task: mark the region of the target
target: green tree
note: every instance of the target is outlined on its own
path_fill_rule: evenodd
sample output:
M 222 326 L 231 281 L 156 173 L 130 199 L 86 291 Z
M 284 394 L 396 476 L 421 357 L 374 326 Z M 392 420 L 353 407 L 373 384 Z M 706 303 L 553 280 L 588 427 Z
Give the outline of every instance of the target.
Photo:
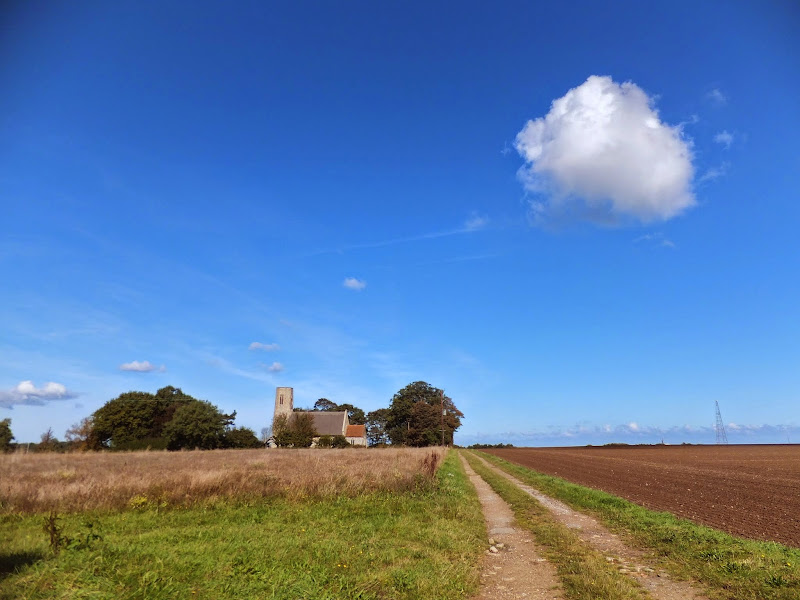
M 463 414 L 455 405 L 450 397 L 444 396 L 443 391 L 425 382 L 419 381 L 408 385 L 396 393 L 392 399 L 389 409 L 389 416 L 386 422 L 385 430 L 392 443 L 397 445 L 424 446 L 435 445 L 442 442 L 442 427 L 444 430 L 444 441 L 447 445 L 452 443 L 454 431 L 460 427 Z
M 207 401 L 195 400 L 177 408 L 172 419 L 164 426 L 164 435 L 167 442 L 167 449 L 174 450 L 188 448 L 211 449 L 223 447 L 226 434 L 235 417 L 235 412 L 230 415 L 222 414 L 216 406 Z
M 344 435 L 335 435 L 332 439 L 331 448 L 345 448 L 350 447 L 350 443 L 349 443 Z
M 279 414 L 274 417 L 272 428 L 272 435 L 275 442 L 278 447 L 289 447 L 292 443 L 292 436 L 289 424 L 289 420 L 286 414 Z
M 340 410 L 339 406 L 335 403 L 331 401 L 326 398 L 319 398 L 314 404 L 313 410 L 318 411 L 327 411 L 327 412 Z
M 314 424 L 313 417 L 307 413 L 301 413 L 294 416 L 290 423 L 290 427 L 292 434 L 292 446 L 296 448 L 311 447 L 314 438 L 318 435 Z
M 6 452 L 10 450 L 11 442 L 14 438 L 10 425 L 11 425 L 11 418 L 7 418 L 0 421 L 0 452 Z
M 242 449 L 255 448 L 259 448 L 264 447 L 262 443 L 256 436 L 254 431 L 245 427 L 239 427 L 231 429 L 224 434 L 223 446 L 227 448 L 238 448 Z
M 389 443 L 389 438 L 386 431 L 387 422 L 391 411 L 387 408 L 381 408 L 366 414 L 366 430 L 369 446 L 385 445 Z
M 365 414 L 363 410 L 350 404 L 345 403 L 338 405 L 338 411 L 347 411 L 350 424 L 359 425 L 365 424 L 366 418 Z
M 198 400 L 182 392 L 180 388 L 168 386 L 158 390 L 155 394 L 136 391 L 127 392 L 109 401 L 93 414 L 93 433 L 89 446 L 95 449 L 108 448 L 116 450 L 126 450 L 147 448 L 162 449 L 168 446 L 164 428 L 173 418 L 179 408 Z

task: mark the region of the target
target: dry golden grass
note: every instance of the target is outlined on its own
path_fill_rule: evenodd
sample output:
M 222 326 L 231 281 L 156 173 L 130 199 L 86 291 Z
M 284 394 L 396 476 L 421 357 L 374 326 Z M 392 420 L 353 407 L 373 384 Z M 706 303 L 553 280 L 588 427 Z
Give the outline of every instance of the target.
M 268 496 L 283 496 L 293 498 L 345 495 L 351 496 L 374 491 L 406 491 L 430 480 L 443 457 L 441 448 L 342 450 L 225 450 L 211 451 L 45 454 L 0 454 L 0 513 L 29 513 L 53 510 L 68 512 L 95 509 L 113 509 L 173 505 L 182 506 L 230 498 L 249 499 Z

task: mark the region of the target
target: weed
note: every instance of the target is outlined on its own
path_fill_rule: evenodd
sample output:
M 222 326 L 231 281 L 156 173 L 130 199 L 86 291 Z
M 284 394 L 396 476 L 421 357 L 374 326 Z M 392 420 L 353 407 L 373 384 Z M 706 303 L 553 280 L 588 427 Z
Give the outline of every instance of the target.
M 44 519 L 43 524 L 43 530 L 49 539 L 49 546 L 54 555 L 57 556 L 62 548 L 70 543 L 70 539 L 64 535 L 62 527 L 60 523 L 60 519 L 55 511 L 51 511 Z

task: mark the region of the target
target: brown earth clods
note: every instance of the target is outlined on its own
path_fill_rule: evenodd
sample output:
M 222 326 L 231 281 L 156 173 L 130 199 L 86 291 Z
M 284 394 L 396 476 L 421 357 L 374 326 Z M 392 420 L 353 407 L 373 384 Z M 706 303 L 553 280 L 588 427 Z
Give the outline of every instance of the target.
M 532 448 L 492 449 L 487 452 L 542 473 L 557 476 L 575 483 L 608 492 L 654 510 L 665 511 L 743 537 L 778 542 L 800 548 L 800 445 L 723 445 L 717 446 L 665 446 L 610 448 Z

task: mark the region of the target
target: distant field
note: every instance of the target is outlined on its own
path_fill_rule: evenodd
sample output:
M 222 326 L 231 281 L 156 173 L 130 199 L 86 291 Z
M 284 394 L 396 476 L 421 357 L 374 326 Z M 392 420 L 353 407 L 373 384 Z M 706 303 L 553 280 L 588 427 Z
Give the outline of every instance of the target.
M 441 449 L 306 450 L 231 450 L 174 452 L 83 453 L 0 454 L 0 513 L 29 513 L 53 510 L 70 512 L 98 509 L 138 508 L 144 505 L 186 506 L 226 498 L 286 497 L 290 498 L 348 496 L 377 491 L 403 492 L 413 489 L 425 470 L 424 464 L 433 454 L 441 458 Z
M 493 449 L 486 452 L 538 471 L 620 496 L 651 509 L 666 511 L 744 537 L 778 542 L 800 548 L 800 445 L 730 445 L 726 446 L 670 446 L 607 448 L 531 448 Z

